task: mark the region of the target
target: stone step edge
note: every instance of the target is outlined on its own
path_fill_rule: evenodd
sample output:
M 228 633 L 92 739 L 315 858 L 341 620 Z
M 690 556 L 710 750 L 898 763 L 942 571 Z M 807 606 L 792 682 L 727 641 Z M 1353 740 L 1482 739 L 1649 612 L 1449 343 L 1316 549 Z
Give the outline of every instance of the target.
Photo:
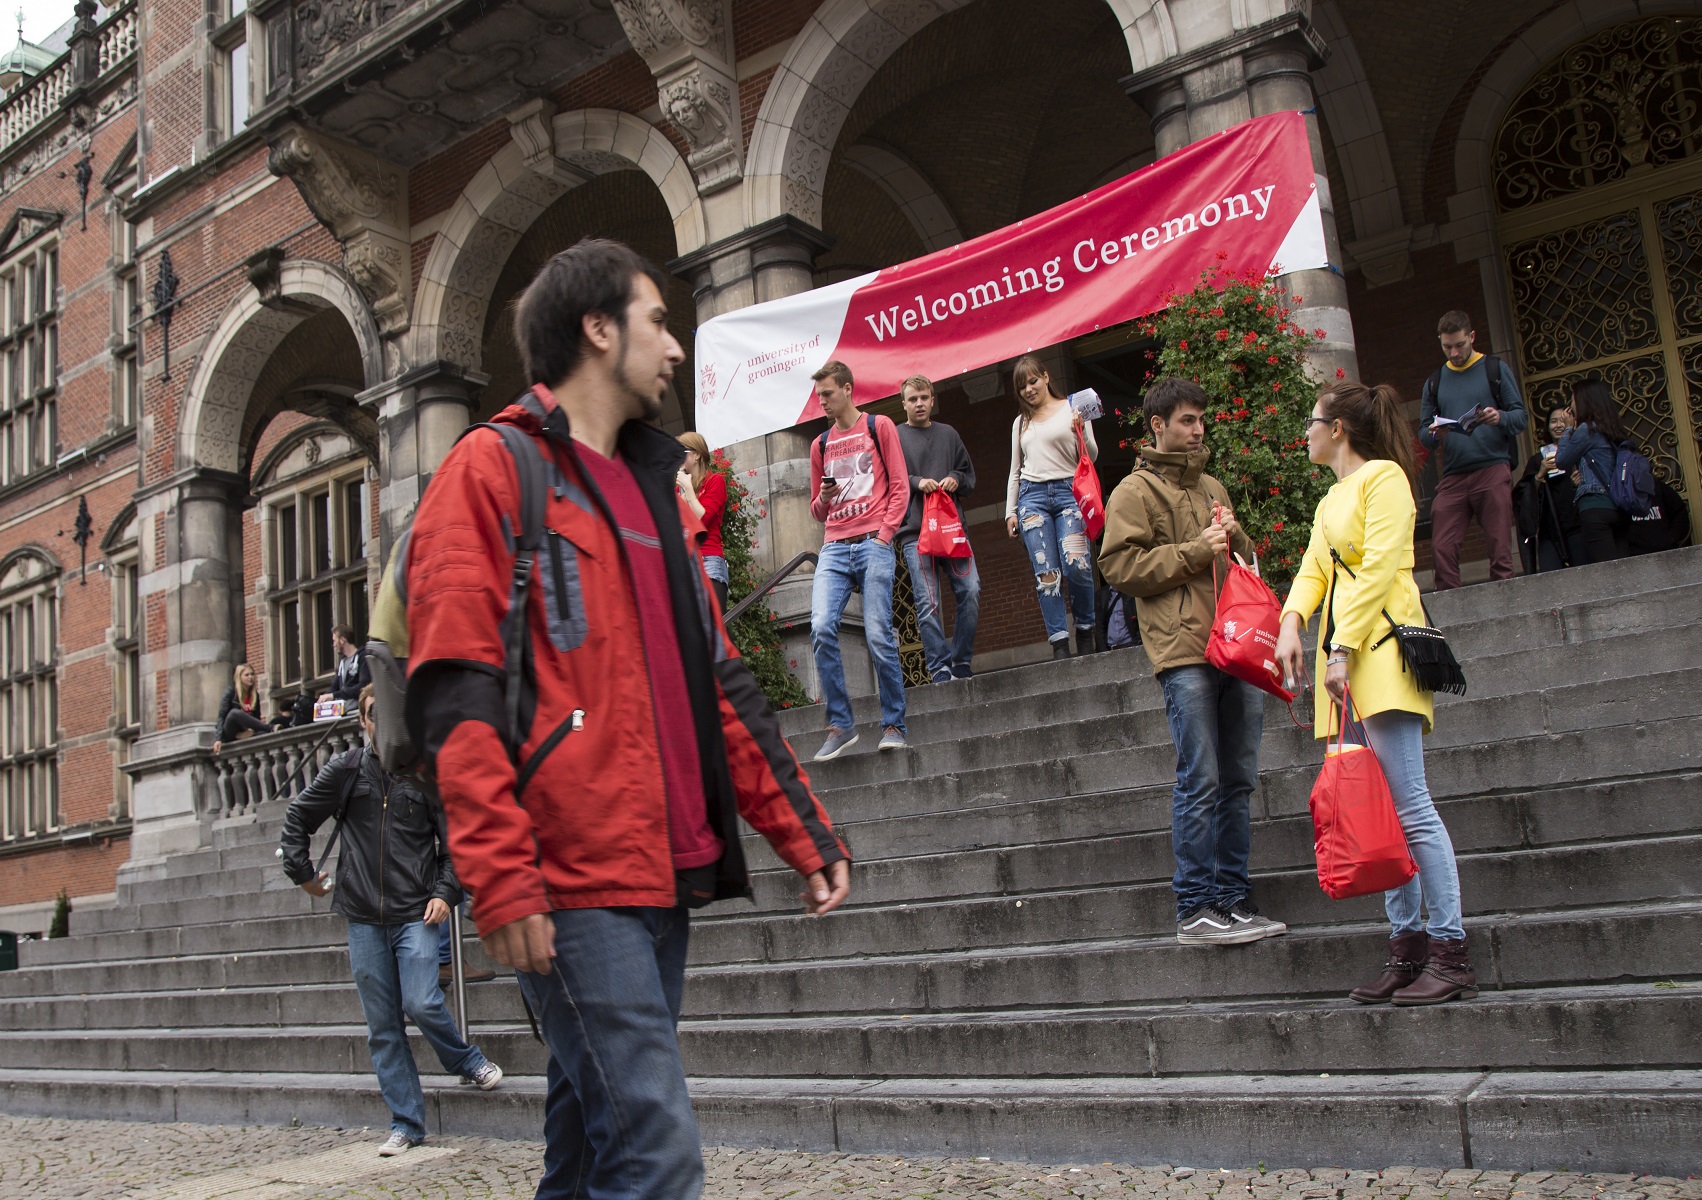
M 1093 1081 L 985 1078 L 925 1080 L 688 1079 L 705 1144 L 828 1152 L 975 1155 L 1057 1162 L 1199 1163 L 1202 1167 L 1343 1165 L 1379 1169 L 1395 1162 L 1459 1168 L 1529 1170 L 1585 1163 L 1593 1171 L 1690 1175 L 1702 1152 L 1702 1071 L 1496 1071 L 1322 1078 L 1233 1075 L 1171 1078 L 1106 1078 Z M 227 1124 L 316 1124 L 383 1128 L 384 1108 L 371 1076 L 228 1075 L 214 1072 L 0 1071 L 0 1110 L 30 1115 Z M 509 1080 L 495 1093 L 425 1081 L 428 1127 L 432 1133 L 514 1138 L 517 1132 L 542 1133 L 543 1080 Z

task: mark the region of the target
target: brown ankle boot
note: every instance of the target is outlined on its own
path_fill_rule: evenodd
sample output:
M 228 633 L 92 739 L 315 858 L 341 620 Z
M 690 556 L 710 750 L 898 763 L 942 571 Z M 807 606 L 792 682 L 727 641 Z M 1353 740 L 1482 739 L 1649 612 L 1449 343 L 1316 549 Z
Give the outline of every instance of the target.
M 1376 980 L 1355 988 L 1350 994 L 1351 999 L 1362 1004 L 1386 1003 L 1399 990 L 1413 983 L 1420 975 L 1425 965 L 1429 943 L 1427 935 L 1422 932 L 1392 935 L 1389 944 L 1389 955 L 1381 974 Z
M 1391 999 L 1395 1006 L 1417 1006 L 1437 1004 L 1458 998 L 1469 999 L 1478 996 L 1476 975 L 1469 961 L 1466 938 L 1451 941 L 1430 938 L 1428 960 L 1421 975 L 1410 985 L 1396 992 Z

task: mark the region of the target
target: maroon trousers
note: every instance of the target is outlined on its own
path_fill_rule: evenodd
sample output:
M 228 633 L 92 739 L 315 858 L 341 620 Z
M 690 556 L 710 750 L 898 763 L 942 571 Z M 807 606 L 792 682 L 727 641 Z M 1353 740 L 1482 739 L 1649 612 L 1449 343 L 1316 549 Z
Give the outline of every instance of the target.
M 1460 587 L 1459 557 L 1470 519 L 1475 518 L 1483 530 L 1490 555 L 1490 575 L 1493 580 L 1508 579 L 1514 576 L 1512 489 L 1511 468 L 1503 463 L 1467 473 L 1442 477 L 1432 501 L 1432 550 L 1436 591 Z

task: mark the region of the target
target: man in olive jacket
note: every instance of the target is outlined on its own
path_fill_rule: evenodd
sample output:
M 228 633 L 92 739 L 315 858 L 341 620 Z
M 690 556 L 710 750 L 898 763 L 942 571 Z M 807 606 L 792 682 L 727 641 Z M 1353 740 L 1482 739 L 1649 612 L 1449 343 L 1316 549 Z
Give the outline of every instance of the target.
M 425 1103 L 403 1017 L 411 1019 L 434 1049 L 444 1069 L 488 1091 L 502 1080 L 502 1070 L 462 1037 L 446 1007 L 438 979 L 438 930 L 462 895 L 450 856 L 442 809 L 407 777 L 389 775 L 367 746 L 333 757 L 305 790 L 293 799 L 285 815 L 280 854 L 287 877 L 314 897 L 332 893 L 330 876 L 316 873 L 309 854 L 311 835 L 329 818 L 339 819 L 342 829 L 332 910 L 348 919 L 350 965 L 369 1031 L 369 1050 L 381 1092 L 392 1113 L 391 1135 L 378 1151 L 384 1157 L 404 1152 L 425 1140 Z M 359 694 L 361 726 L 370 744 L 373 737 L 373 687 L 368 683 Z
M 1253 545 L 1236 521 L 1225 488 L 1202 470 L 1210 454 L 1204 447 L 1205 393 L 1196 383 L 1174 377 L 1157 380 L 1146 392 L 1143 415 L 1151 435 L 1136 470 L 1115 489 L 1108 501 L 1100 567 L 1110 586 L 1134 598 L 1142 641 L 1164 693 L 1169 726 L 1178 756 L 1171 822 L 1180 944 L 1239 944 L 1286 932 L 1286 926 L 1260 916 L 1252 903 L 1249 875 L 1251 797 L 1257 783 L 1264 700 L 1262 691 L 1211 666 L 1204 657 L 1217 606 L 1213 560 L 1232 551 L 1251 564 Z

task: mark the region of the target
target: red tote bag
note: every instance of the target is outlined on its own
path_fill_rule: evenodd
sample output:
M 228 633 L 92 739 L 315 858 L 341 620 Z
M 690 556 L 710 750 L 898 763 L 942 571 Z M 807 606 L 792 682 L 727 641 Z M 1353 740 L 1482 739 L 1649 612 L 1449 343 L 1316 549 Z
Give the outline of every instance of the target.
M 1085 438 L 1081 428 L 1075 430 L 1079 451 L 1078 462 L 1072 482 L 1072 490 L 1084 520 L 1085 532 L 1090 540 L 1096 540 L 1102 535 L 1105 524 L 1105 511 L 1101 483 L 1087 450 Z
M 1333 899 L 1340 899 L 1383 892 L 1403 885 L 1417 874 L 1383 771 L 1368 743 L 1345 742 L 1343 735 L 1353 711 L 1350 694 L 1343 708 L 1344 716 L 1333 747 L 1326 742 L 1326 760 L 1309 799 L 1315 834 L 1315 850 L 1320 888 Z
M 933 557 L 954 558 L 971 557 L 972 551 L 957 507 L 950 494 L 941 489 L 924 494 L 921 531 L 918 536 L 917 549 L 919 554 Z
M 1227 577 L 1217 592 L 1216 613 L 1206 649 L 1206 660 L 1218 669 L 1291 703 L 1295 694 L 1284 686 L 1282 671 L 1274 656 L 1280 625 L 1281 606 L 1276 596 L 1255 571 L 1231 560 Z M 1214 581 L 1217 577 L 1217 559 L 1213 557 Z

